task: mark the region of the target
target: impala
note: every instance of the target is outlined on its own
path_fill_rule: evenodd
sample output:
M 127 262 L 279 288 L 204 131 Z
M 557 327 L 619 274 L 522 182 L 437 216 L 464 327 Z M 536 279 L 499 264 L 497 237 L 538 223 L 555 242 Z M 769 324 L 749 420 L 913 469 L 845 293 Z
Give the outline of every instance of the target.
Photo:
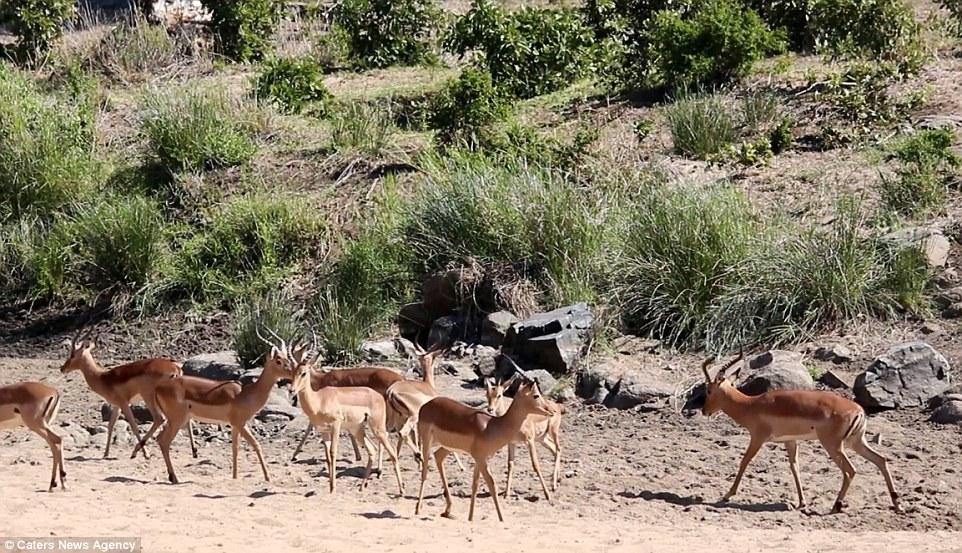
M 86 341 L 89 331 L 82 336 L 78 335 L 71 340 L 69 356 L 60 369 L 62 374 L 68 374 L 73 371 L 80 371 L 89 387 L 110 405 L 111 411 L 107 434 L 107 440 L 103 457 L 108 458 L 112 439 L 114 427 L 121 411 L 138 441 L 142 442 L 139 428 L 130 406 L 131 402 L 142 399 L 153 417 L 156 425 L 163 422 L 163 415 L 154 402 L 155 388 L 162 383 L 168 382 L 182 374 L 180 366 L 165 358 L 156 358 L 146 359 L 104 370 L 94 359 L 92 353 L 95 347 L 94 341 Z M 146 449 L 142 454 L 147 457 Z
M 404 380 L 403 375 L 391 369 L 380 367 L 357 367 L 344 369 L 328 370 L 314 370 L 311 374 L 310 385 L 313 390 L 318 390 L 325 387 L 366 387 L 374 390 L 385 397 L 388 388 L 396 382 Z M 292 461 L 296 459 L 314 428 L 310 422 L 292 456 Z M 388 413 L 388 429 L 397 430 L 400 426 L 394 422 L 398 419 L 397 412 L 389 407 Z M 357 443 L 352 434 L 351 439 L 356 459 L 361 459 Z M 414 451 L 418 453 L 413 443 L 409 444 Z
M 25 382 L 6 386 L 0 386 L 0 429 L 14 428 L 23 425 L 40 436 L 47 442 L 52 454 L 52 471 L 48 491 L 52 492 L 57 485 L 57 477 L 59 472 L 60 488 L 66 491 L 65 482 L 66 474 L 63 463 L 62 440 L 50 427 L 58 412 L 60 401 L 60 394 L 56 389 L 38 382 Z
M 327 461 L 331 493 L 336 491 L 336 467 L 338 439 L 342 428 L 350 433 L 355 442 L 362 442 L 369 456 L 361 484 L 362 488 L 366 486 L 372 470 L 375 449 L 365 433 L 365 427 L 369 428 L 377 439 L 381 450 L 386 450 L 394 465 L 394 469 L 400 495 L 404 492 L 396 451 L 389 443 L 386 424 L 388 408 L 383 396 L 372 388 L 349 386 L 326 386 L 314 391 L 311 385 L 312 376 L 310 354 L 305 355 L 304 350 L 299 348 L 294 355 L 296 366 L 291 372 L 292 390 L 297 395 L 300 406 L 310 420 L 312 427 L 327 428 L 329 447 L 326 442 L 324 446 Z
M 561 448 L 559 436 L 564 408 L 557 403 L 544 399 L 544 403 L 552 413 L 550 416 L 535 414 L 528 415 L 515 439 L 508 446 L 508 460 L 507 479 L 504 494 L 505 499 L 510 495 L 515 453 L 515 444 L 523 442 L 527 445 L 532 464 L 547 500 L 551 502 L 551 497 L 542 474 L 535 443 L 542 443 L 554 455 L 554 466 L 551 489 L 556 492 L 560 470 Z M 491 378 L 484 379 L 488 411 L 495 416 L 500 416 L 507 412 L 513 402 L 504 396 L 504 392 L 512 386 L 515 376 L 504 383 Z
M 845 452 L 846 445 L 878 467 L 883 476 L 895 510 L 901 512 L 898 499 L 887 464 L 887 459 L 872 449 L 865 440 L 866 424 L 865 412 L 857 403 L 830 392 L 810 390 L 781 390 L 767 392 L 757 396 L 748 396 L 742 393 L 732 384 L 741 368 L 726 376 L 726 371 L 742 359 L 742 354 L 720 369 L 713 379 L 709 374 L 708 367 L 715 361 L 713 356 L 701 365 L 706 381 L 706 399 L 702 414 L 709 416 L 718 411 L 723 411 L 750 433 L 750 443 L 742 459 L 734 483 L 721 500 L 725 502 L 737 493 L 740 481 L 748 465 L 765 442 L 784 442 L 798 497 L 798 509 L 804 508 L 805 500 L 797 468 L 797 442 L 801 440 L 818 440 L 843 474 L 842 484 L 831 513 L 842 512 L 844 498 L 856 472 Z
M 166 424 L 157 439 L 167 467 L 169 481 L 175 484 L 179 483 L 170 460 L 170 446 L 180 429 L 192 419 L 215 424 L 227 424 L 231 426 L 232 474 L 234 479 L 238 478 L 238 454 L 240 437 L 244 438 L 256 453 L 266 481 L 270 480 L 260 445 L 247 426 L 251 418 L 264 407 L 277 381 L 288 376 L 292 366 L 286 343 L 280 338 L 278 346 L 260 337 L 271 349 L 265 360 L 263 370 L 254 382 L 245 387 L 236 381 L 217 381 L 199 377 L 186 376 L 166 382 L 156 388 L 156 402 L 166 420 Z M 143 441 L 137 447 L 143 447 Z
M 494 416 L 446 397 L 436 397 L 421 407 L 418 417 L 418 430 L 421 441 L 422 461 L 421 480 L 415 513 L 419 515 L 429 468 L 428 457 L 435 442 L 440 446 L 433 454 L 443 487 L 446 506 L 441 516 L 451 518 L 452 501 L 443 465 L 444 458 L 454 450 L 465 452 L 471 455 L 475 462 L 472 485 L 469 521 L 473 520 L 475 500 L 479 483 L 479 477 L 483 476 L 496 508 L 499 520 L 503 522 L 496 484 L 488 469 L 488 460 L 502 448 L 516 439 L 529 415 L 536 414 L 547 417 L 552 414 L 541 397 L 535 382 L 526 381 L 521 384 L 510 407 L 502 416 Z
M 427 352 L 416 343 L 414 347 L 422 374 L 422 381 L 405 379 L 391 385 L 387 391 L 386 398 L 391 408 L 399 414 L 399 444 L 402 439 L 413 446 L 416 439 L 412 440 L 411 436 L 417 429 L 418 414 L 421 407 L 439 395 L 435 386 L 434 375 L 434 367 L 437 357 L 446 350 L 441 347 L 436 347 Z M 461 470 L 466 470 L 457 455 L 453 454 L 454 459 Z M 415 452 L 419 462 L 424 462 L 419 452 Z

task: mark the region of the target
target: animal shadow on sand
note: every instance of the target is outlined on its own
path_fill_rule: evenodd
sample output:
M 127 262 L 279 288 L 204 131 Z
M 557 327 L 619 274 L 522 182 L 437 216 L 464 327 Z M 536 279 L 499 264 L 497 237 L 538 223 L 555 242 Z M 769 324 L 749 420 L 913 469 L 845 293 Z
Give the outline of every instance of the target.
M 641 499 L 647 501 L 660 501 L 674 505 L 686 507 L 695 505 L 708 506 L 721 509 L 730 509 L 748 512 L 786 512 L 792 510 L 785 502 L 753 503 L 743 503 L 712 501 L 706 501 L 700 496 L 682 496 L 671 492 L 643 490 L 639 492 L 624 491 L 619 492 L 619 496 L 631 499 Z

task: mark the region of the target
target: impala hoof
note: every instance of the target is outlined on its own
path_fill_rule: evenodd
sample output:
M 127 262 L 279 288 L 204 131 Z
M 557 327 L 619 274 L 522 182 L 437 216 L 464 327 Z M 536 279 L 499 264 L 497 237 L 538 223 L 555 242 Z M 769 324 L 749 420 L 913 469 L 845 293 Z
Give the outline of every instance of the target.
M 836 501 L 830 513 L 831 514 L 838 514 L 842 512 L 843 510 L 843 505 L 841 501 Z
M 453 520 L 455 520 L 455 517 L 450 512 L 446 511 L 440 515 L 441 517 Z

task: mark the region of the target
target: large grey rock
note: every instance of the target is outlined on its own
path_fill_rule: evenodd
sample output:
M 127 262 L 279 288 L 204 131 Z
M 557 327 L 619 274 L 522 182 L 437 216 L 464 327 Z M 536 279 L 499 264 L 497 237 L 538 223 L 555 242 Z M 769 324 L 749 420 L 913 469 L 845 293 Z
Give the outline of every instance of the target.
M 931 267 L 944 267 L 947 261 L 950 248 L 950 243 L 947 237 L 938 228 L 924 227 L 909 227 L 894 231 L 886 235 L 887 239 L 903 247 L 918 247 L 922 252 L 925 259 Z
M 441 317 L 434 321 L 429 333 L 428 342 L 430 346 L 438 344 L 443 344 L 448 345 L 452 344 L 464 334 L 464 327 L 465 323 L 464 318 L 458 315 L 450 315 Z
M 575 372 L 579 365 L 583 351 L 591 335 L 594 316 L 586 304 L 580 303 L 544 313 L 540 313 L 513 325 L 508 332 L 502 349 L 524 368 L 542 368 L 554 374 L 565 374 Z
M 507 311 L 498 311 L 487 315 L 482 322 L 480 344 L 492 347 L 500 347 L 503 343 L 508 332 L 512 325 L 520 321 L 515 315 Z
M 951 401 L 946 401 L 937 407 L 931 412 L 929 421 L 940 424 L 949 424 L 958 425 L 962 424 L 962 400 L 953 400 Z
M 289 397 L 286 389 L 275 388 L 271 393 L 265 406 L 255 415 L 259 421 L 268 422 L 287 421 L 295 419 L 302 414 L 302 409 L 293 406 Z
M 666 406 L 673 393 L 667 388 L 624 380 L 619 380 L 611 389 L 605 398 L 603 403 L 606 407 L 618 409 L 631 409 L 639 406 L 651 410 L 659 409 Z
M 558 382 L 551 374 L 546 371 L 541 369 L 526 371 L 525 374 L 528 378 L 537 382 L 539 390 L 543 394 L 548 394 L 554 390 Z
M 215 380 L 238 380 L 244 375 L 245 371 L 239 364 L 233 351 L 222 351 L 220 352 L 198 355 L 183 361 L 183 373 L 187 375 L 198 376 Z
M 737 388 L 747 395 L 756 395 L 775 390 L 805 390 L 814 388 L 814 382 L 808 370 L 802 362 L 802 354 L 780 350 L 771 350 L 755 357 L 749 363 L 749 367 L 752 371 Z
M 378 341 L 363 341 L 360 348 L 362 356 L 369 361 L 374 362 L 381 362 L 399 358 L 399 353 L 393 340 L 382 340 Z
M 153 421 L 153 416 L 147 408 L 141 404 L 137 403 L 131 405 L 131 409 L 135 418 L 139 424 Z M 111 405 L 105 402 L 101 404 L 101 417 L 102 421 L 106 422 L 110 420 L 111 412 Z M 119 415 L 119 420 L 124 420 L 124 416 L 122 411 L 118 409 Z
M 872 410 L 920 406 L 924 405 L 931 398 L 945 391 L 950 385 L 950 368 L 946 358 L 925 342 L 918 341 L 898 345 L 876 359 L 867 370 L 858 376 L 853 387 L 856 401 L 864 407 Z
M 472 368 L 478 376 L 483 378 L 494 376 L 497 371 L 498 364 L 498 360 L 500 353 L 497 349 L 487 346 L 477 346 L 472 355 Z
M 818 381 L 829 388 L 838 389 L 848 389 L 852 387 L 845 379 L 834 372 L 835 371 L 827 370 L 818 379 Z
M 397 321 L 399 333 L 402 337 L 413 342 L 419 342 L 427 336 L 433 322 L 434 318 L 424 305 L 420 302 L 405 304 L 399 311 Z

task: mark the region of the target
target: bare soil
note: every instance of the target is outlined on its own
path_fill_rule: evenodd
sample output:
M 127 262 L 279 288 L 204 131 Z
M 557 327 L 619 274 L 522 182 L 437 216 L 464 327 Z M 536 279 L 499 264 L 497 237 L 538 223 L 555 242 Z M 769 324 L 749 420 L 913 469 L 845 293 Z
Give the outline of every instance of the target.
M 348 547 L 394 551 L 438 551 L 484 544 L 485 548 L 526 551 L 581 551 L 588 548 L 610 551 L 667 550 L 709 542 L 714 550 L 851 551 L 959 550 L 962 491 L 957 460 L 962 452 L 962 432 L 956 427 L 932 426 L 921 411 L 892 412 L 870 417 L 870 434 L 882 433 L 881 450 L 892 459 L 892 470 L 907 512 L 900 516 L 891 509 L 882 478 L 868 461 L 852 456 L 858 474 L 848 496 L 846 512 L 828 515 L 841 480 L 839 471 L 815 444 L 805 444 L 800 455 L 803 482 L 813 512 L 805 514 L 791 509 L 794 493 L 783 449 L 768 445 L 750 466 L 739 495 L 728 504 L 716 503 L 731 481 L 749 436 L 724 416 L 709 419 L 668 409 L 650 413 L 608 410 L 578 403 L 568 404 L 562 434 L 564 450 L 560 487 L 552 503 L 544 501 L 523 447 L 520 451 L 514 498 L 504 501 L 505 523 L 498 523 L 489 495 L 480 496 L 475 523 L 466 522 L 471 476 L 448 463 L 457 520 L 439 518 L 443 505 L 437 472 L 430 472 L 425 513 L 413 515 L 419 477 L 410 451 L 401 456 L 406 495 L 399 497 L 389 471 L 363 491 L 357 490 L 362 464 L 354 461 L 348 441 L 341 441 L 338 492 L 331 496 L 318 445 L 313 440 L 296 463 L 289 457 L 305 425 L 300 417 L 287 425 L 254 423 L 273 479 L 264 483 L 252 452 L 244 448 L 238 481 L 230 478 L 228 433 L 209 426 L 200 431 L 200 458 L 191 460 L 187 439 L 180 435 L 172 453 L 183 484 L 169 485 L 160 452 L 152 443 L 150 460 L 127 458 L 133 443 L 115 445 L 110 459 L 102 459 L 102 445 L 78 447 L 68 438 L 65 448 L 69 492 L 46 493 L 50 456 L 43 441 L 24 430 L 0 431 L 0 534 L 7 536 L 142 536 L 145 551 L 274 550 L 342 551 Z M 62 360 L 0 358 L 1 381 L 44 380 L 65 394 L 57 426 L 69 422 L 91 428 L 100 424 L 100 401 L 77 374 L 66 378 L 57 370 Z M 442 375 L 443 394 L 478 403 L 482 392 Z M 504 452 L 491 465 L 503 486 Z M 540 450 L 541 465 L 550 467 L 550 453 Z

